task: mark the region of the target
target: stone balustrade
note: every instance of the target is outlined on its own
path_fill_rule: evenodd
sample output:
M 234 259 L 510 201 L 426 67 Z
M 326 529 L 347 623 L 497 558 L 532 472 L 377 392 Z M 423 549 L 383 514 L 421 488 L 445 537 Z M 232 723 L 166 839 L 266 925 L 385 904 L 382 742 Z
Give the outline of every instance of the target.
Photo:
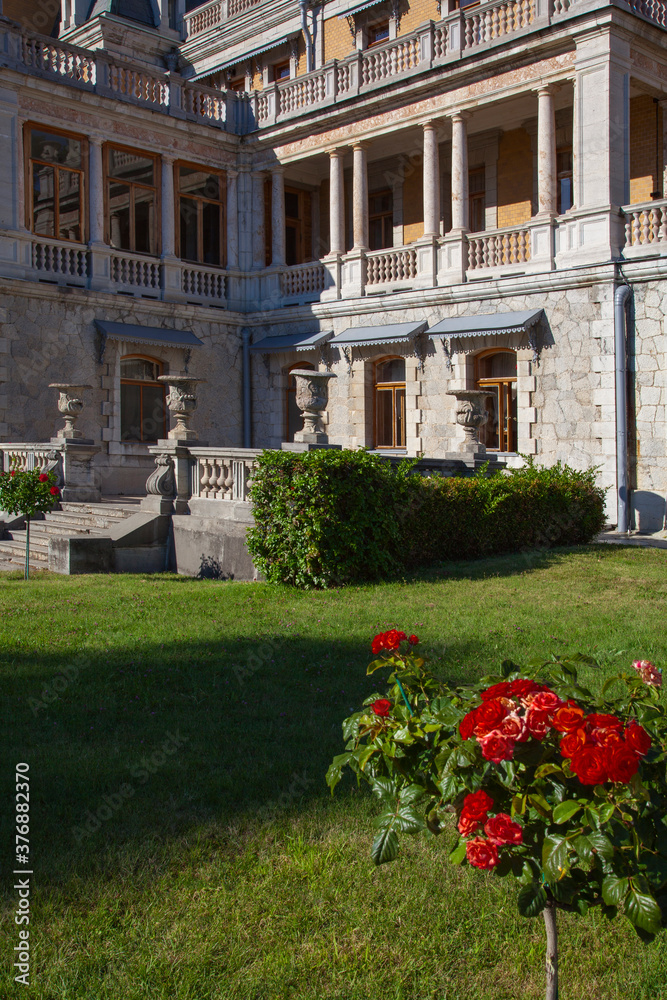
M 626 221 L 625 226 L 625 235 L 626 245 L 624 251 L 626 255 L 640 255 L 645 248 L 649 248 L 653 245 L 663 243 L 660 252 L 664 253 L 664 244 L 667 240 L 667 199 L 663 199 L 626 207 L 623 209 Z
M 511 228 L 478 234 L 471 234 L 468 238 L 468 270 L 473 271 L 486 268 L 497 268 L 523 264 L 529 261 L 531 257 L 531 229 L 527 226 L 518 228 Z
M 198 447 L 189 447 L 191 459 L 191 494 L 193 498 L 232 502 L 248 502 L 248 493 L 252 480 L 252 473 L 257 456 L 261 453 L 262 449 Z
M 0 471 L 6 472 L 15 471 L 31 471 L 37 469 L 41 471 L 53 471 L 59 469 L 61 456 L 61 447 L 50 443 L 0 443 Z
M 325 286 L 325 268 L 320 262 L 309 262 L 309 263 L 288 267 L 281 273 L 281 290 L 283 297 L 287 299 L 298 298 L 304 300 L 318 299 Z
M 86 248 L 62 241 L 48 240 L 42 238 L 33 240 L 31 250 L 31 260 L 33 270 L 51 276 L 60 283 L 86 285 L 89 276 L 88 253 Z
M 393 288 L 402 287 L 412 287 L 417 276 L 417 254 L 415 249 L 411 247 L 397 248 L 371 252 L 367 254 L 367 271 L 366 282 L 368 286 L 388 285 Z

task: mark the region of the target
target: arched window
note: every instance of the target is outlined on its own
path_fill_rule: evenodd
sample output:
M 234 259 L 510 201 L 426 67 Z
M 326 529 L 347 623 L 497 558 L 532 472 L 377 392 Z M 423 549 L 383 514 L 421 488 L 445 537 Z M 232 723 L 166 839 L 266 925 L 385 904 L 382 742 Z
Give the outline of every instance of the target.
M 516 450 L 517 402 L 517 365 L 516 352 L 507 349 L 486 351 L 475 358 L 476 388 L 484 390 L 488 393 L 485 403 L 488 416 L 487 423 L 480 428 L 480 441 L 491 451 L 512 452 Z
M 294 440 L 294 436 L 296 432 L 301 430 L 303 425 L 303 420 L 301 411 L 297 405 L 296 400 L 296 380 L 291 373 L 294 370 L 315 370 L 315 366 L 309 362 L 301 362 L 290 366 L 287 373 L 287 385 L 285 403 L 285 431 L 286 435 L 285 440 L 290 442 Z
M 375 448 L 401 449 L 406 447 L 405 428 L 405 395 L 406 391 L 405 374 L 405 359 L 396 357 L 379 360 L 375 365 L 374 394 L 375 428 Z
M 138 355 L 121 358 L 121 441 L 128 442 L 153 443 L 166 436 L 165 386 L 156 380 L 162 372 L 162 363 L 155 359 Z

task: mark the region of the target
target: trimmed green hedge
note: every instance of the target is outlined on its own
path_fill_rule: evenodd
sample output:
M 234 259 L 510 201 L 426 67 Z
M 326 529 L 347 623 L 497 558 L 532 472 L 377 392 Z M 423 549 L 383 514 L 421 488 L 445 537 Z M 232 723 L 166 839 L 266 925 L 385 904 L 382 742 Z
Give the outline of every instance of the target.
M 416 460 L 406 460 L 396 469 L 385 458 L 362 451 L 324 450 L 307 453 L 265 451 L 259 458 L 251 490 L 255 527 L 248 532 L 248 546 L 256 565 L 270 582 L 283 582 L 302 587 L 324 587 L 390 577 L 405 569 L 445 560 L 465 559 L 530 549 L 587 543 L 604 527 L 604 491 L 595 484 L 595 470 L 579 472 L 559 463 L 551 468 L 539 468 L 533 464 L 502 474 L 448 478 L 410 474 Z

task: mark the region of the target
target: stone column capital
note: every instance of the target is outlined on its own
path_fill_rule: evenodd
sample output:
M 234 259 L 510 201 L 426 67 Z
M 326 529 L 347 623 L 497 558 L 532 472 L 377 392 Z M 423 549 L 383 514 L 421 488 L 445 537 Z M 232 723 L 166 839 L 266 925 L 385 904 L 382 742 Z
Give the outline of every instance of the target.
M 171 152 L 163 152 L 160 154 L 162 163 L 166 165 L 173 165 L 177 158 L 176 154 L 170 151 Z
M 556 85 L 552 83 L 543 84 L 535 88 L 534 91 L 538 96 L 554 96 L 556 89 Z
M 106 139 L 100 135 L 88 134 L 88 141 L 90 146 L 101 147 Z
M 346 154 L 348 147 L 342 146 L 338 146 L 336 147 L 332 147 L 327 150 L 328 154 L 330 158 L 343 158 Z
M 239 175 L 239 170 L 234 168 L 226 168 L 225 171 L 227 177 L 232 180 L 236 180 Z
M 365 139 L 361 139 L 352 141 L 352 146 L 353 150 L 360 150 L 367 151 L 370 145 L 369 140 Z
M 472 116 L 472 112 L 467 110 L 458 110 L 453 112 L 449 116 L 451 121 L 460 121 L 467 122 L 470 118 Z
M 270 167 L 271 176 L 284 175 L 286 168 L 285 164 L 278 163 Z
M 423 120 L 419 123 L 424 130 L 425 131 L 437 131 L 441 123 L 441 120 L 437 118 L 429 118 Z

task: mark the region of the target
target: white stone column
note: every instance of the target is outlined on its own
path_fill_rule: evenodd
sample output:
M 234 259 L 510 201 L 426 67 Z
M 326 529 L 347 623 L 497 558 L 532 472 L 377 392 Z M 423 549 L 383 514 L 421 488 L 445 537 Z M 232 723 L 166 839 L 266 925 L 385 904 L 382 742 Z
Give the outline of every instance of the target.
M 231 269 L 239 269 L 239 236 L 238 213 L 238 171 L 229 168 L 226 173 L 227 189 L 226 193 L 227 213 L 227 249 L 226 268 Z
M 175 211 L 174 188 L 174 157 L 164 154 L 161 158 L 161 217 L 162 229 L 161 238 L 162 258 L 175 258 Z
M 353 147 L 353 250 L 368 250 L 369 237 L 368 204 L 367 153 L 367 144 L 363 142 L 356 142 Z
M 543 217 L 556 215 L 557 210 L 557 195 L 556 182 L 557 178 L 556 161 L 555 115 L 553 88 L 546 86 L 539 89 L 538 96 L 537 164 L 538 214 Z
M 436 126 L 433 121 L 423 122 L 424 140 L 423 163 L 423 205 L 424 237 L 438 237 L 440 233 L 440 177 L 438 139 Z
M 282 167 L 276 167 L 272 172 L 271 228 L 272 244 L 272 266 L 285 266 L 286 257 L 285 234 L 285 210 L 284 173 Z
M 345 251 L 344 197 L 344 149 L 335 149 L 330 151 L 330 254 L 342 255 Z
M 469 219 L 468 161 L 467 121 L 470 116 L 469 112 L 457 112 L 452 117 L 452 159 L 451 182 L 452 216 L 452 229 L 467 232 Z
M 252 179 L 252 217 L 253 221 L 252 244 L 252 269 L 261 269 L 265 268 L 265 230 L 264 213 L 265 209 L 264 198 L 264 190 L 265 174 L 260 171 L 253 171 L 251 175 Z
M 89 240 L 90 244 L 104 244 L 104 189 L 102 147 L 103 138 L 92 135 L 89 139 Z

